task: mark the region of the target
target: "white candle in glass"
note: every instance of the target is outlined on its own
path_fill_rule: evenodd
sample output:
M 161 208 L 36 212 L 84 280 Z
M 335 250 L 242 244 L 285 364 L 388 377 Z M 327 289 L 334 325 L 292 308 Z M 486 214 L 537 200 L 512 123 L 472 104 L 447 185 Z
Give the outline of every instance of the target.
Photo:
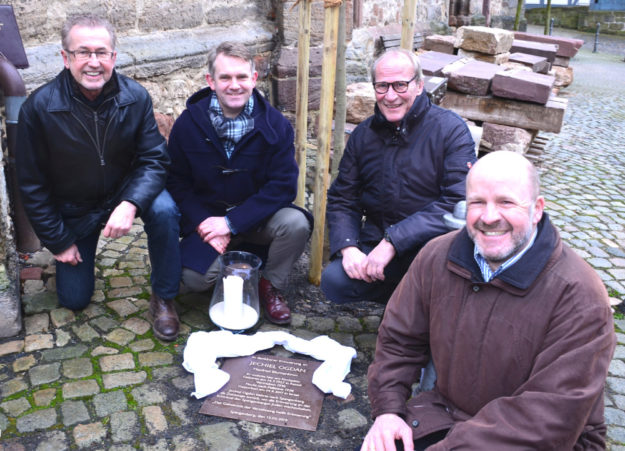
M 241 319 L 243 307 L 243 278 L 233 275 L 223 278 L 224 298 L 224 316 L 228 322 L 237 322 Z

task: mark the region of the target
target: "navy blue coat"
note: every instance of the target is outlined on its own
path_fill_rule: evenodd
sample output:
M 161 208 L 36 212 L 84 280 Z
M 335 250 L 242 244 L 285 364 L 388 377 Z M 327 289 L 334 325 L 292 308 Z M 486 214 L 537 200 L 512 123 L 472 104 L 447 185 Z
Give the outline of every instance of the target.
M 192 95 L 187 102 L 187 108 L 176 121 L 169 138 L 168 149 L 172 164 L 167 182 L 167 188 L 178 205 L 181 213 L 181 249 L 183 266 L 203 274 L 218 255 L 210 245 L 202 241 L 196 230 L 197 226 L 209 216 L 226 216 L 237 233 L 245 233 L 259 227 L 281 208 L 291 206 L 297 191 L 298 168 L 294 155 L 294 133 L 290 122 L 254 89 L 254 128 L 237 143 L 230 159 L 228 159 L 221 140 L 216 134 L 208 114 L 211 92 L 211 88 L 205 88 Z
M 432 104 L 424 91 L 417 98 L 398 128 L 386 120 L 376 105 L 375 114 L 360 124 L 351 135 L 339 167 L 339 174 L 328 192 L 327 216 L 330 233 L 330 250 L 333 254 L 346 247 L 363 243 L 376 244 L 388 233 L 399 256 L 414 253 L 432 238 L 449 231 L 443 221 L 443 214 L 453 210 L 454 205 L 465 197 L 465 179 L 470 166 L 476 159 L 474 142 L 464 121 L 455 113 Z

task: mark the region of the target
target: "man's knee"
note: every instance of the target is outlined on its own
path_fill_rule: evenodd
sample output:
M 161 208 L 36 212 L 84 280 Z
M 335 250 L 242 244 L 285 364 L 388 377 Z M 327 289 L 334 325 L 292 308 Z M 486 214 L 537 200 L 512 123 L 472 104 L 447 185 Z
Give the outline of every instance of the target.
M 94 291 L 94 287 L 86 287 L 74 286 L 67 289 L 57 286 L 57 295 L 60 306 L 76 311 L 82 310 L 88 306 Z
M 276 213 L 272 219 L 278 222 L 279 234 L 290 237 L 305 240 L 309 237 L 311 231 L 309 222 L 305 214 L 301 211 L 295 208 L 288 207 L 280 210 Z
M 208 290 L 216 283 L 217 273 L 213 274 L 215 275 L 210 274 L 210 270 L 204 275 L 198 272 L 188 268 L 182 268 L 182 282 L 187 289 L 192 292 L 203 292 Z
M 153 201 L 148 209 L 142 216 L 144 222 L 163 223 L 173 223 L 178 224 L 180 216 L 179 210 L 176 204 L 170 195 L 166 190 L 163 190 Z
M 341 260 L 337 259 L 330 262 L 322 272 L 320 287 L 327 299 L 337 303 L 351 302 L 348 298 L 348 294 L 351 278 L 350 280 L 343 269 Z

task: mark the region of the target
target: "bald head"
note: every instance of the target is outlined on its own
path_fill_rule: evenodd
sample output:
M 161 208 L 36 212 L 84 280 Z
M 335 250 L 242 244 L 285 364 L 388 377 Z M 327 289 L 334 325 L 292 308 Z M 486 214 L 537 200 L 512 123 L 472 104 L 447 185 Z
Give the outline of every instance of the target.
M 479 175 L 484 174 L 492 178 L 496 177 L 506 180 L 515 180 L 522 181 L 527 188 L 531 200 L 536 200 L 540 193 L 540 183 L 537 170 L 531 162 L 521 155 L 514 152 L 506 151 L 495 151 L 488 154 L 478 160 L 469 171 L 466 182 L 468 191 L 470 180 L 475 173 Z

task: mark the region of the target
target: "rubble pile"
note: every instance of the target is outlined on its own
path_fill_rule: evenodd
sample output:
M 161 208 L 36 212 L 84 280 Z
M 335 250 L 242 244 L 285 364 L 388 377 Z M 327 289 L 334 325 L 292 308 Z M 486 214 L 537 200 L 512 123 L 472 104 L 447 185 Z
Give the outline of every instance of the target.
M 573 82 L 573 72 L 569 63 L 583 43 L 581 40 L 538 35 L 479 26 L 465 26 L 458 29 L 455 36 L 432 35 L 426 36 L 422 48 L 417 51 L 426 80 L 426 89 L 434 101 L 444 107 L 456 111 L 459 115 L 481 127 L 481 133 L 477 133 L 481 151 L 510 150 L 524 154 L 529 158 L 536 158 L 542 150 L 544 138 L 538 137 L 539 131 L 560 133 L 568 100 L 558 97 L 559 89 Z M 348 105 L 373 105 L 373 97 L 368 102 L 351 100 L 348 93 Z M 373 95 L 373 90 L 365 90 L 361 88 L 350 92 Z

